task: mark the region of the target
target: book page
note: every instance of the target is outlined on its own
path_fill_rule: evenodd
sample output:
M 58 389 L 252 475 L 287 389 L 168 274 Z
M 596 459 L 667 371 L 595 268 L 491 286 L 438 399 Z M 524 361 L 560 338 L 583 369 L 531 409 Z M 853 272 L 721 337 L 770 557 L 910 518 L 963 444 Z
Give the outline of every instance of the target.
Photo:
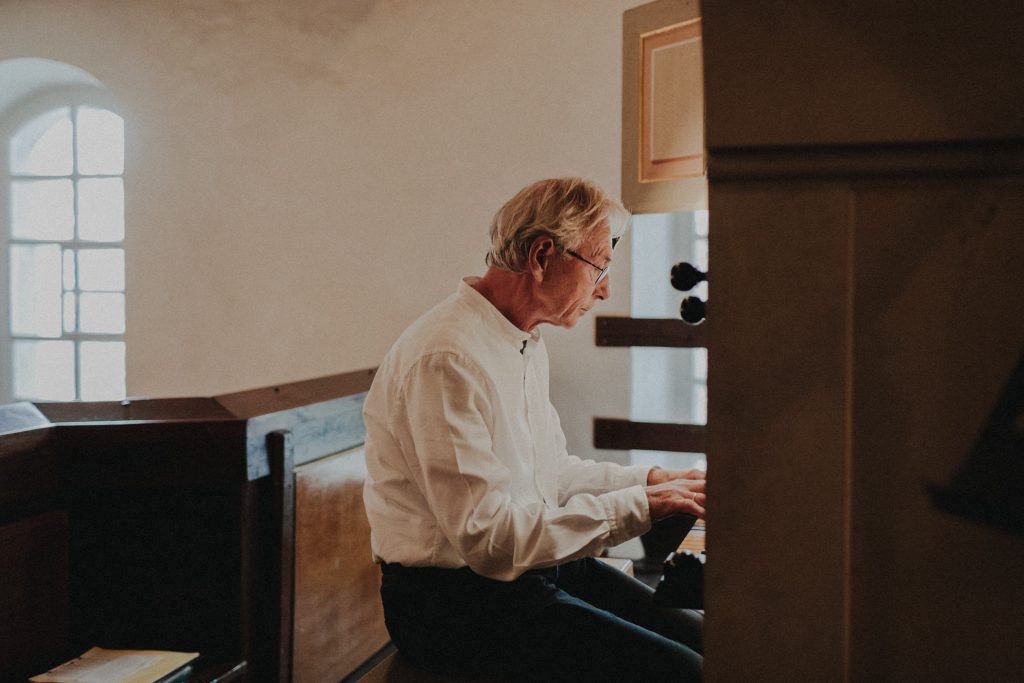
M 188 653 L 161 651 L 129 650 L 110 650 L 94 647 L 79 657 L 63 664 L 45 673 L 31 678 L 32 683 L 150 683 L 177 669 L 198 656 L 198 653 Z

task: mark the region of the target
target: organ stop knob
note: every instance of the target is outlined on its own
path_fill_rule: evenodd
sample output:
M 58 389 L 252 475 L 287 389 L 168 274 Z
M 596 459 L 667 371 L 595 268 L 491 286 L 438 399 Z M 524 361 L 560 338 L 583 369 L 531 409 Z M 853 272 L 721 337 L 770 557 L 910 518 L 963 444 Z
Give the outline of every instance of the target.
M 681 262 L 676 264 L 671 268 L 670 279 L 672 286 L 676 289 L 682 291 L 688 291 L 700 283 L 707 280 L 707 273 L 699 270 L 692 265 L 686 262 Z
M 681 291 L 686 291 L 707 280 L 708 276 L 707 272 L 701 271 L 689 263 L 679 262 L 672 267 L 670 275 L 670 281 L 673 287 Z M 695 296 L 688 296 L 682 302 L 680 308 L 680 316 L 686 322 L 694 325 L 699 324 L 706 319 L 706 312 L 707 302 Z

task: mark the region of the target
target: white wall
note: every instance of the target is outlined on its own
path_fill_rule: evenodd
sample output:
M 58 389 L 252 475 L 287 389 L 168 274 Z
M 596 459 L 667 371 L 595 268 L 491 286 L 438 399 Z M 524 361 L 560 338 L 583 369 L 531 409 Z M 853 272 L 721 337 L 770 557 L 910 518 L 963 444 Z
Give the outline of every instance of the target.
M 134 0 L 8 0 L 0 4 L 0 58 L 43 57 L 74 64 L 101 80 L 112 91 L 127 122 L 128 392 L 136 396 L 208 395 L 375 366 L 404 325 L 454 288 L 460 276 L 482 272 L 487 225 L 494 210 L 524 184 L 542 177 L 577 173 L 619 193 L 621 13 L 637 0 L 301 0 Z M 627 350 L 594 348 L 592 319 L 572 331 L 549 330 L 553 391 L 572 448 L 591 454 L 591 415 L 628 415 Z M 620 255 L 613 277 L 613 298 L 597 309 L 600 314 L 628 313 L 628 254 Z

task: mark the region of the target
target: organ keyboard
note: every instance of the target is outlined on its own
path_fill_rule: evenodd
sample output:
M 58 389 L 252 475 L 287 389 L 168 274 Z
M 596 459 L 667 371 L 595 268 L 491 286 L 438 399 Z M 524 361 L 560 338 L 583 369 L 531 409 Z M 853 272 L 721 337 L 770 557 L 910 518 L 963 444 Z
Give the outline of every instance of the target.
M 697 521 L 684 537 L 676 549 L 668 555 L 664 562 L 662 575 L 656 587 L 654 599 L 656 603 L 666 606 L 693 609 L 704 609 L 703 598 L 704 568 L 706 559 L 705 538 L 705 522 Z

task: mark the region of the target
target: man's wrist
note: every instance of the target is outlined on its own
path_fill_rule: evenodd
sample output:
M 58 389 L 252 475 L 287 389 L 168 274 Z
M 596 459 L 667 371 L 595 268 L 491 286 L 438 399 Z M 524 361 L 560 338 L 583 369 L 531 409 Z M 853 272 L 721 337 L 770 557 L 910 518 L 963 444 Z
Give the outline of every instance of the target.
M 666 472 L 664 469 L 659 466 L 655 465 L 648 471 L 647 478 L 647 485 L 650 486 L 662 483 L 667 480 L 665 476 Z

